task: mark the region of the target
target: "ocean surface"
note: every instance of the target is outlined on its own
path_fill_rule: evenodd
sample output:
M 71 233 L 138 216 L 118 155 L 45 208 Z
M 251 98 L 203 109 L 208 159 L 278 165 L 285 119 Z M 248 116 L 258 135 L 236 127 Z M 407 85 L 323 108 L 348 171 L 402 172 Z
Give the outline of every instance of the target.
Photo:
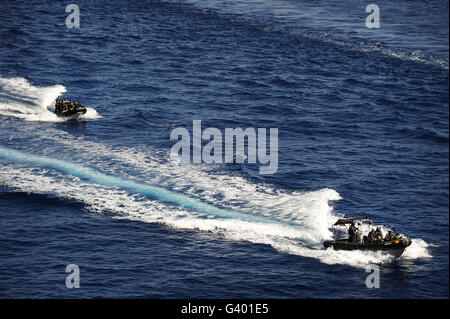
M 97 1 L 75 0 L 80 12 L 80 28 L 66 28 L 67 3 L 59 1 L 0 1 L 0 298 L 449 298 L 449 136 L 448 1 L 375 1 L 380 9 L 380 28 L 369 29 L 365 26 L 367 2 L 358 0 L 154 1 Z M 278 128 L 278 170 L 273 174 L 259 174 L 259 163 L 185 163 L 169 155 L 174 142 L 169 136 L 176 127 L 192 132 L 193 120 L 201 120 L 203 128 Z M 322 248 L 323 241 L 331 238 L 330 225 L 341 217 L 368 216 L 385 231 L 393 229 L 412 239 L 412 244 L 397 261 L 381 253 L 339 252 Z M 81 100 L 89 110 L 79 121 L 65 121 L 52 113 L 56 96 Z M 66 266 L 79 265 L 80 288 L 66 288 Z M 379 266 L 380 287 L 368 289 L 366 267 Z

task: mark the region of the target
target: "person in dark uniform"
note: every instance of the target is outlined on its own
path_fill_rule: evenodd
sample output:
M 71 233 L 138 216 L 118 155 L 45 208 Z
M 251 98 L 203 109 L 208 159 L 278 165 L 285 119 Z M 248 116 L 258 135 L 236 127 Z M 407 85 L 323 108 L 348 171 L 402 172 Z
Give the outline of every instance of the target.
M 349 237 L 348 240 L 349 242 L 353 242 L 354 241 L 357 230 L 356 226 L 355 225 L 354 220 L 349 228 L 348 233 Z
M 61 105 L 60 97 L 58 96 L 55 102 L 55 111 L 60 111 Z
M 390 241 L 394 239 L 394 234 L 392 230 L 391 231 L 390 229 L 386 235 L 384 240 L 386 241 Z
M 373 229 L 371 229 L 368 235 L 368 242 L 371 243 L 375 242 L 376 238 L 375 230 Z
M 67 111 L 68 107 L 68 100 L 66 99 L 64 99 L 61 105 L 61 110 L 62 112 Z
M 381 229 L 382 228 L 378 226 L 376 230 L 376 240 L 377 242 L 381 242 L 385 241 L 383 239 L 383 235 Z

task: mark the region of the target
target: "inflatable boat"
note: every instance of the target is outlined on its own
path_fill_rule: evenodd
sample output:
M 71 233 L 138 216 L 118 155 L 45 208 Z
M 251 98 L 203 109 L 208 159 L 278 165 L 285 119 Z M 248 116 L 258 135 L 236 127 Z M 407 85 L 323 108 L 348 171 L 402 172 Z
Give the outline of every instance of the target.
M 352 218 L 340 218 L 332 227 L 333 235 L 334 239 L 324 241 L 323 245 L 326 249 L 330 247 L 336 250 L 351 250 L 374 251 L 380 251 L 391 255 L 396 258 L 400 257 L 406 248 L 411 245 L 411 241 L 409 238 L 402 236 L 398 233 L 387 239 L 379 238 L 373 238 L 370 235 L 373 230 L 371 229 L 373 224 L 371 220 L 367 218 Z M 356 231 L 354 234 L 350 234 L 347 238 L 339 238 L 343 229 L 346 234 L 352 233 L 350 229 L 351 225 L 355 226 Z M 365 225 L 369 226 L 365 229 L 364 229 Z
M 81 116 L 85 114 L 87 111 L 86 107 L 79 102 L 74 102 L 71 100 L 65 100 L 61 101 L 58 97 L 55 103 L 55 108 L 54 112 L 57 116 L 66 118 L 67 119 L 77 119 Z

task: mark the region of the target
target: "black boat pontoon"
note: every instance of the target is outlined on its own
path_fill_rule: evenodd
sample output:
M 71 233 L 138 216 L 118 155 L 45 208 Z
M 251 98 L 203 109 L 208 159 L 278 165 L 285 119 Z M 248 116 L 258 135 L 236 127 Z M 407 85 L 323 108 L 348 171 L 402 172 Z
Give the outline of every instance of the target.
M 367 218 L 357 218 L 354 217 L 350 218 L 344 218 L 340 219 L 332 226 L 333 236 L 334 240 L 328 240 L 323 243 L 324 247 L 327 248 L 331 247 L 336 250 L 352 250 L 375 251 L 381 251 L 390 254 L 396 258 L 400 256 L 409 245 L 411 245 L 411 240 L 398 234 L 393 238 L 389 240 L 371 240 L 369 237 L 369 233 L 373 225 L 372 221 L 366 217 Z M 353 224 L 357 224 L 357 232 L 351 240 L 348 236 L 349 226 Z M 344 229 L 346 238 L 340 238 Z

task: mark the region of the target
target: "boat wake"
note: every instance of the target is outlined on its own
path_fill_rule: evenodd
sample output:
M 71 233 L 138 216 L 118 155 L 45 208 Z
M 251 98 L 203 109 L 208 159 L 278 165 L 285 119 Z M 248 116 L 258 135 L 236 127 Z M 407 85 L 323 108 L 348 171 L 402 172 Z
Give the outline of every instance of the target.
M 13 78 L 6 78 L 0 77 L 0 115 L 16 117 L 29 121 L 54 122 L 64 122 L 66 119 L 59 117 L 47 108 L 54 106 L 55 99 L 66 92 L 66 88 L 61 85 L 56 85 L 44 87 L 37 87 L 32 85 L 24 78 L 19 77 Z M 94 108 L 87 108 L 87 113 L 80 118 L 80 120 L 97 119 L 101 117 Z
M 67 138 L 67 133 L 55 129 L 41 138 L 58 144 L 58 149 L 46 149 L 43 156 L 0 146 L 0 157 L 4 160 L 1 165 L 0 184 L 13 191 L 36 193 L 80 201 L 91 213 L 113 214 L 113 218 L 136 220 L 151 223 L 160 223 L 173 228 L 205 231 L 234 240 L 266 244 L 282 252 L 317 259 L 326 264 L 344 264 L 356 267 L 364 267 L 371 263 L 386 263 L 392 261 L 391 257 L 378 252 L 344 251 L 324 250 L 321 243 L 332 236 L 328 227 L 340 217 L 334 213 L 332 203 L 342 198 L 335 190 L 327 188 L 309 192 L 292 192 L 276 189 L 270 185 L 252 183 L 241 176 L 229 175 L 215 171 L 211 166 L 191 165 L 169 160 L 167 152 L 150 152 L 134 148 L 111 148 L 103 144 L 89 141 L 83 138 Z M 413 243 L 401 258 L 414 259 L 431 257 L 427 243 L 420 239 L 412 239 Z M 76 163 L 60 154 L 80 154 Z

